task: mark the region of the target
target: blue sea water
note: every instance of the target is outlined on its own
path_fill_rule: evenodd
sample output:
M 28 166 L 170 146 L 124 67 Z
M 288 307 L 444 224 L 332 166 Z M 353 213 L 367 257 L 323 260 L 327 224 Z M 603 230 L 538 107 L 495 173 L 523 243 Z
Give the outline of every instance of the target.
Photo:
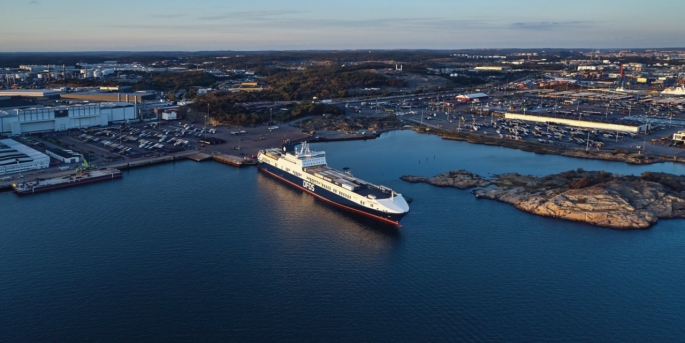
M 670 164 L 643 166 L 541 155 L 496 147 L 473 145 L 405 131 L 386 133 L 377 140 L 314 144 L 312 148 L 327 151 L 329 165 L 339 169 L 347 166 L 360 178 L 389 186 L 415 200 L 398 230 L 340 211 L 252 169 L 238 169 L 215 163 L 178 162 L 126 172 L 123 179 L 20 198 L 12 193 L 0 193 L 0 342 L 154 341 L 223 341 L 528 342 L 609 342 L 682 341 L 684 336 L 685 296 L 681 288 L 685 281 L 685 220 L 663 220 L 647 231 L 617 231 L 529 215 L 503 203 L 475 199 L 469 192 L 404 182 L 398 179 L 403 173 L 430 176 L 453 169 L 466 169 L 480 174 L 514 172 L 541 175 L 579 168 L 638 174 L 646 170 L 685 174 L 685 166 Z

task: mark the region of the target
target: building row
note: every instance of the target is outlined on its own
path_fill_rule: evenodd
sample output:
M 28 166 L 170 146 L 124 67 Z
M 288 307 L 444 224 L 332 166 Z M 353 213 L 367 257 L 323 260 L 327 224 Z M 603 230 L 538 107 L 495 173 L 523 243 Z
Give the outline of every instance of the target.
M 15 97 L 38 98 L 58 98 L 66 100 L 103 101 L 126 102 L 138 102 L 156 99 L 157 93 L 153 91 L 132 91 L 131 86 L 117 86 L 115 87 L 102 87 L 98 90 L 87 90 L 73 91 L 67 88 L 57 89 L 27 89 L 5 90 L 0 90 L 0 97 Z
M 50 161 L 50 157 L 25 145 L 19 143 L 11 139 L 2 139 L 0 142 L 0 175 L 23 172 L 33 170 L 48 168 Z

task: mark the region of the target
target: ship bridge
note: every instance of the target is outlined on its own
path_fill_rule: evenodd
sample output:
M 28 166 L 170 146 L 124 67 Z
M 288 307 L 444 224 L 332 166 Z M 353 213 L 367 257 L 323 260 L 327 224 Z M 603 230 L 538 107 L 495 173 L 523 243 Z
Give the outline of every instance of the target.
M 321 151 L 311 151 L 307 142 L 306 141 L 301 144 L 301 148 L 299 150 L 295 148 L 293 152 L 286 151 L 285 159 L 288 161 L 297 165 L 300 167 L 304 168 L 316 166 L 327 165 L 325 157 L 325 152 Z

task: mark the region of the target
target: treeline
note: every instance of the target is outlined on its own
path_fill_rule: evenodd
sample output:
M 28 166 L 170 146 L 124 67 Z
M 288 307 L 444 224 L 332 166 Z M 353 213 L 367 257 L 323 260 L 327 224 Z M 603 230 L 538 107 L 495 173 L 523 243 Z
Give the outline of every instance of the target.
M 208 94 L 197 98 L 190 106 L 191 111 L 185 114 L 192 120 L 199 121 L 204 120 L 204 116 L 208 114 L 210 119 L 216 122 L 242 126 L 268 122 L 271 119 L 278 122 L 305 116 L 326 114 L 341 115 L 345 113 L 344 110 L 337 106 L 320 103 L 309 102 L 295 103 L 277 108 L 259 108 L 253 109 L 243 105 L 247 102 L 237 100 L 241 97 L 233 97 L 230 95 L 246 95 L 246 93 L 240 93 L 228 94 Z M 281 111 L 280 108 L 287 108 L 289 111 Z
M 174 59 L 185 56 L 190 56 L 191 53 L 185 52 L 116 52 L 38 52 L 0 53 L 0 67 L 6 67 L 15 68 L 21 65 L 62 65 L 73 66 L 79 63 L 101 63 L 108 60 L 115 60 L 121 63 L 131 63 L 135 62 L 142 63 L 151 63 L 162 60 Z
M 344 110 L 337 106 L 320 103 L 305 102 L 297 104 L 292 110 L 291 109 L 290 118 L 294 118 L 306 116 L 311 115 L 317 115 L 330 114 L 335 116 L 345 114 Z
M 172 89 L 176 91 L 182 88 L 189 88 L 193 86 L 198 86 L 207 87 L 212 85 L 217 82 L 217 78 L 210 74 L 203 71 L 198 71 L 196 72 L 174 72 L 156 73 L 152 74 L 149 83 L 157 87 L 155 89 Z
M 188 89 L 194 86 L 198 86 L 207 87 L 211 86 L 217 82 L 217 78 L 210 74 L 202 71 L 196 72 L 176 72 L 154 73 L 145 77 L 139 82 L 129 84 L 136 90 L 147 90 L 151 89 L 177 92 L 180 89 Z M 73 87 L 87 87 L 110 86 L 122 85 L 118 81 L 87 79 L 68 79 L 66 82 L 60 81 L 55 84 L 64 84 Z
M 448 55 L 446 52 L 438 51 L 419 51 L 397 50 L 369 50 L 365 51 L 296 51 L 274 52 L 250 53 L 240 53 L 226 54 L 220 59 L 216 59 L 216 65 L 223 68 L 234 69 L 255 68 L 261 66 L 271 64 L 293 66 L 304 65 L 311 66 L 307 63 L 311 61 L 324 62 L 330 62 L 330 66 L 340 66 L 347 63 L 372 61 L 385 62 L 393 61 L 407 63 L 416 63 L 439 58 L 443 58 Z
M 278 73 L 265 77 L 264 81 L 271 86 L 271 92 L 275 93 L 275 97 L 284 101 L 310 100 L 316 97 L 320 99 L 346 97 L 348 89 L 359 88 L 383 88 L 387 87 L 400 88 L 407 87 L 404 82 L 386 77 L 368 70 L 347 71 L 344 67 L 319 67 L 300 71 L 293 71 Z

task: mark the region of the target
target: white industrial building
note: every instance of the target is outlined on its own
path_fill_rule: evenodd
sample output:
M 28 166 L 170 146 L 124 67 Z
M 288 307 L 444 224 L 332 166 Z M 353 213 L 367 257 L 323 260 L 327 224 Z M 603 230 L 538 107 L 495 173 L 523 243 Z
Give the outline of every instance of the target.
M 30 170 L 49 168 L 50 157 L 44 154 L 17 142 L 11 139 L 0 140 L 0 175 L 23 172 Z
M 674 133 L 673 138 L 674 141 L 676 142 L 685 143 L 685 131 L 679 131 L 676 133 Z
M 17 97 L 29 97 L 34 98 L 53 97 L 57 97 L 61 94 L 61 90 L 41 89 L 19 89 L 17 90 L 0 90 L 0 96 Z
M 505 66 L 478 66 L 474 68 L 474 70 L 479 71 L 507 71 L 511 70 L 511 67 Z
M 471 94 L 461 95 L 456 96 L 456 100 L 461 102 L 480 101 L 484 101 L 488 99 L 488 95 L 484 93 L 475 93 Z
M 106 126 L 112 122 L 132 120 L 138 120 L 137 104 L 119 102 L 115 103 L 108 103 L 62 106 L 52 107 L 43 107 L 0 109 L 0 133 L 16 135 L 39 132 L 64 131 L 71 129 L 86 128 L 96 126 Z
M 600 71 L 604 69 L 604 67 L 603 66 L 587 65 L 581 65 L 577 67 L 578 72 L 579 71 Z
M 80 155 L 70 150 L 58 149 L 46 148 L 45 153 L 49 156 L 61 162 L 66 163 L 77 163 L 81 161 Z
M 615 122 L 591 121 L 557 117 L 552 117 L 537 115 L 514 113 L 504 113 L 505 119 L 537 122 L 542 123 L 552 123 L 576 127 L 613 131 L 636 133 L 642 133 L 648 131 L 651 127 L 650 123 L 642 124 L 634 124 Z
M 169 121 L 172 120 L 177 120 L 178 116 L 177 117 L 177 112 L 173 111 L 165 111 L 163 112 L 162 113 L 162 119 L 165 120 Z

